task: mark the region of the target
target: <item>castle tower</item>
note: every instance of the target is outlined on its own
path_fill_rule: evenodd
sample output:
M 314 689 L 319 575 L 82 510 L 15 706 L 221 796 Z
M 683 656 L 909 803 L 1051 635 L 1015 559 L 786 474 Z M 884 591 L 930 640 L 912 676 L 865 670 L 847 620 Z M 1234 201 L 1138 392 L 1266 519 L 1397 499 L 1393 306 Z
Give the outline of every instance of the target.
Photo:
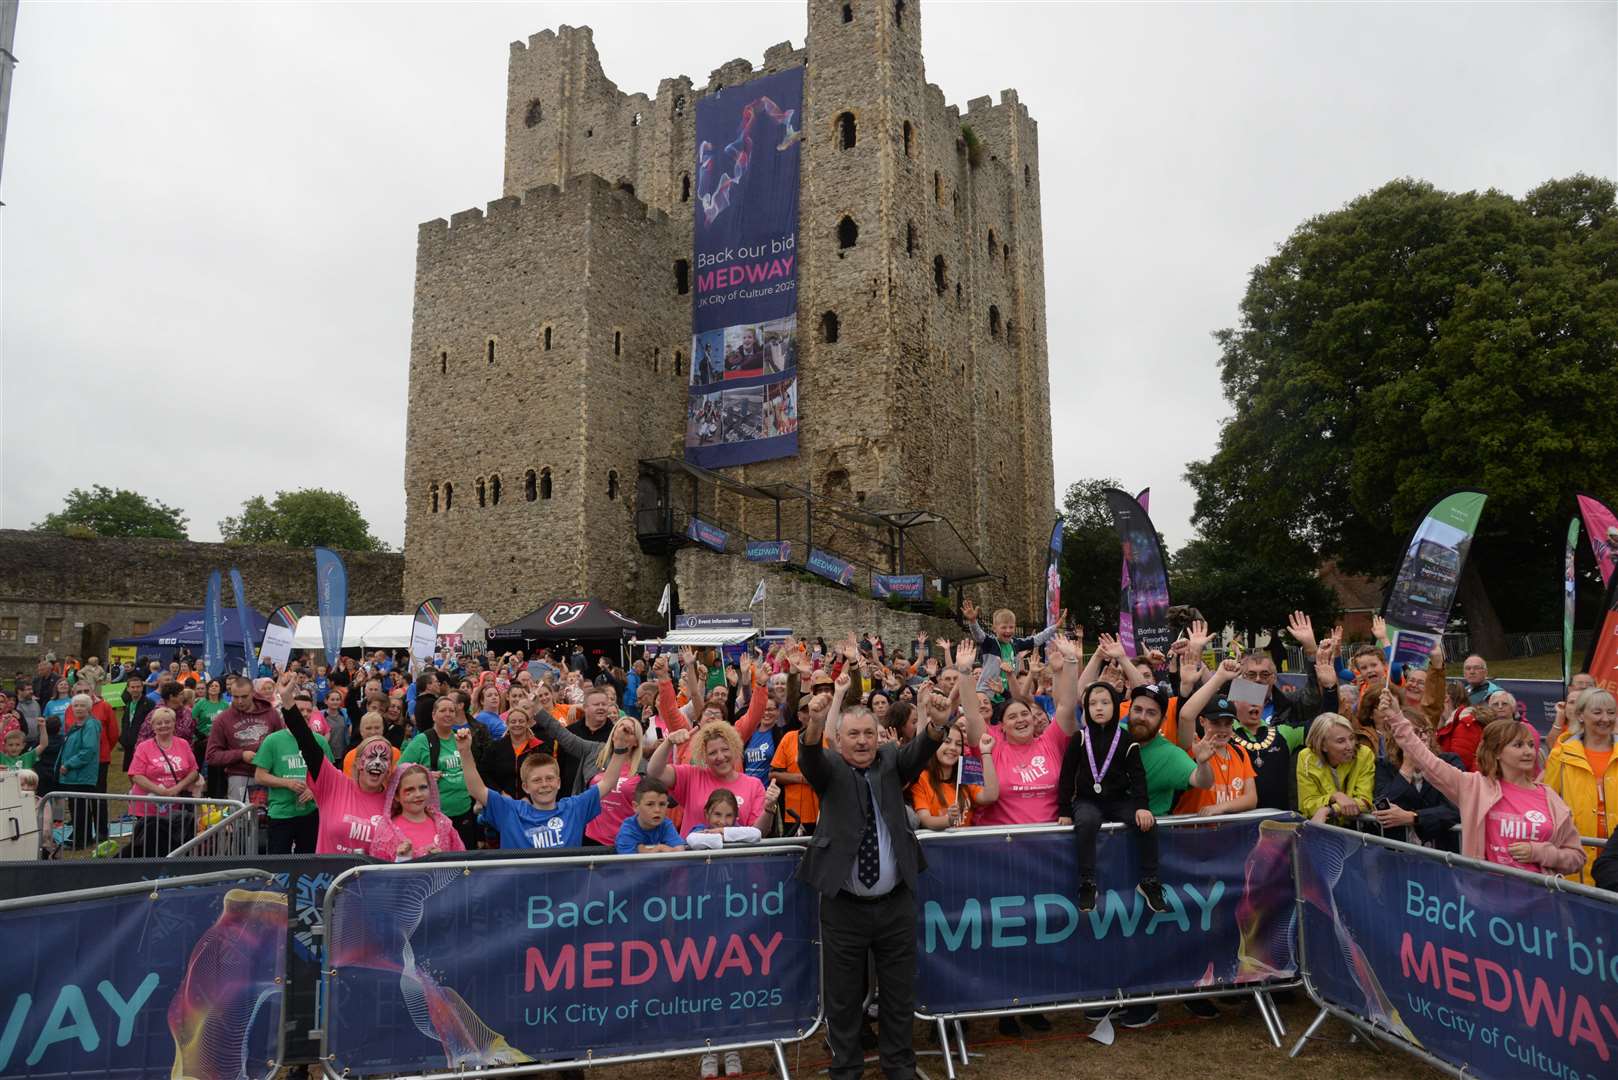
M 805 66 L 798 261 L 799 455 L 725 470 L 748 485 L 787 483 L 870 510 L 930 509 L 947 515 L 998 580 L 978 589 L 980 600 L 1012 607 L 1031 622 L 1042 606 L 1044 548 L 1054 514 L 1036 126 L 1012 90 L 972 101 L 964 118 L 924 76 L 919 2 L 902 0 L 809 0 L 807 45 L 767 48 L 761 70 L 734 59 L 698 86 L 685 76 L 661 80 L 655 98 L 621 92 L 604 74 L 588 28 L 562 27 L 511 45 L 503 200 L 422 226 L 418 256 L 407 453 L 406 596 L 442 593 L 450 604 L 503 620 L 555 595 L 595 590 L 648 617 L 668 567 L 637 550 L 631 511 L 638 460 L 681 453 L 691 325 L 690 273 L 697 99 L 761 74 Z M 773 507 L 708 492 L 704 511 L 756 536 L 774 533 Z M 526 499 L 528 470 L 550 469 L 550 498 Z M 493 475 L 502 481 L 499 506 L 490 498 Z

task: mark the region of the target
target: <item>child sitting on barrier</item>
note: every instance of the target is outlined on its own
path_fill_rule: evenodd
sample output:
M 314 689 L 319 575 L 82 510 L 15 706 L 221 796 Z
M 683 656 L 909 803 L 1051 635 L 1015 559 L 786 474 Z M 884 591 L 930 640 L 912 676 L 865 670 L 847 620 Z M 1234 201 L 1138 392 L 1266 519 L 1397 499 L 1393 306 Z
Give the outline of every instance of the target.
M 616 852 L 622 854 L 666 852 L 684 850 L 686 845 L 668 816 L 670 801 L 667 786 L 655 778 L 642 776 L 634 793 L 634 813 L 623 821 L 618 830 L 615 846 Z
M 395 771 L 385 796 L 388 811 L 374 828 L 370 849 L 371 856 L 387 861 L 400 862 L 444 852 L 464 851 L 465 847 L 452 822 L 441 810 L 437 787 L 428 769 L 419 764 L 408 764 Z
M 1097 902 L 1096 858 L 1098 837 L 1103 822 L 1123 822 L 1133 835 L 1140 865 L 1137 890 L 1154 913 L 1169 910 L 1158 877 L 1158 848 L 1154 818 L 1149 809 L 1145 771 L 1138 747 L 1120 718 L 1121 693 L 1106 682 L 1095 682 L 1087 688 L 1081 700 L 1082 717 L 1077 737 L 1068 742 L 1057 787 L 1059 806 L 1067 808 L 1073 824 L 1079 874 L 1077 905 L 1081 912 L 1093 911 Z M 1148 690 L 1162 698 L 1162 691 Z
M 739 804 L 735 794 L 727 789 L 715 789 L 710 795 L 704 807 L 704 826 L 692 831 L 685 840 L 692 849 L 711 849 L 723 847 L 726 843 L 757 843 L 773 825 L 780 794 L 780 786 L 773 780 L 765 794 L 764 809 L 754 826 L 740 826 L 735 824 L 739 813 Z

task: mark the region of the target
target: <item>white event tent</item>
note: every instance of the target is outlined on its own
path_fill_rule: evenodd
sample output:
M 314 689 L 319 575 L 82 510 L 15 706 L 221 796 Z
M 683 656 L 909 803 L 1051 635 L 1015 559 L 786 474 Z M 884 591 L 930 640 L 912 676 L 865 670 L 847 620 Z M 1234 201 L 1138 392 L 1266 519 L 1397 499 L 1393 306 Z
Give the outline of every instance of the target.
M 345 621 L 342 640 L 342 648 L 405 649 L 411 645 L 413 614 L 395 615 L 348 615 Z M 481 615 L 474 613 L 447 613 L 440 616 L 438 636 L 458 635 L 471 642 L 484 641 L 489 624 Z M 293 649 L 321 649 L 323 644 L 319 615 L 305 615 L 299 619 L 292 643 Z

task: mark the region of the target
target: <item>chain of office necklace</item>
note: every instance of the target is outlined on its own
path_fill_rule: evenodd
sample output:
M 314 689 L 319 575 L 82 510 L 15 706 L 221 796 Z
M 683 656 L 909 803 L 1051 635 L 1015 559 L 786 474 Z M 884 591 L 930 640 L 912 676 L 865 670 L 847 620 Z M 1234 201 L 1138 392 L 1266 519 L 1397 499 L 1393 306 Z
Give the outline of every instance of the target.
M 1268 725 L 1266 735 L 1262 741 L 1255 741 L 1244 733 L 1237 736 L 1249 752 L 1254 768 L 1261 768 L 1263 752 L 1273 746 L 1278 735 L 1277 728 Z M 1245 729 L 1237 729 L 1241 732 Z

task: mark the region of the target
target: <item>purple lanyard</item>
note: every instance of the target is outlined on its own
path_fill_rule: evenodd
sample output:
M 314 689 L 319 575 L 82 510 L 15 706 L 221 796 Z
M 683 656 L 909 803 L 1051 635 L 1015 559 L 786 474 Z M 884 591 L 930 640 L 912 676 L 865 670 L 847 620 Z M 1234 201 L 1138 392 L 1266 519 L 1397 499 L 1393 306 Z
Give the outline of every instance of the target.
M 1085 725 L 1083 742 L 1094 782 L 1092 787 L 1097 795 L 1102 791 L 1102 781 L 1108 771 L 1121 739 L 1123 728 L 1123 723 L 1119 720 L 1116 724 L 1114 737 L 1106 756 L 1099 770 L 1097 769 L 1089 727 Z

